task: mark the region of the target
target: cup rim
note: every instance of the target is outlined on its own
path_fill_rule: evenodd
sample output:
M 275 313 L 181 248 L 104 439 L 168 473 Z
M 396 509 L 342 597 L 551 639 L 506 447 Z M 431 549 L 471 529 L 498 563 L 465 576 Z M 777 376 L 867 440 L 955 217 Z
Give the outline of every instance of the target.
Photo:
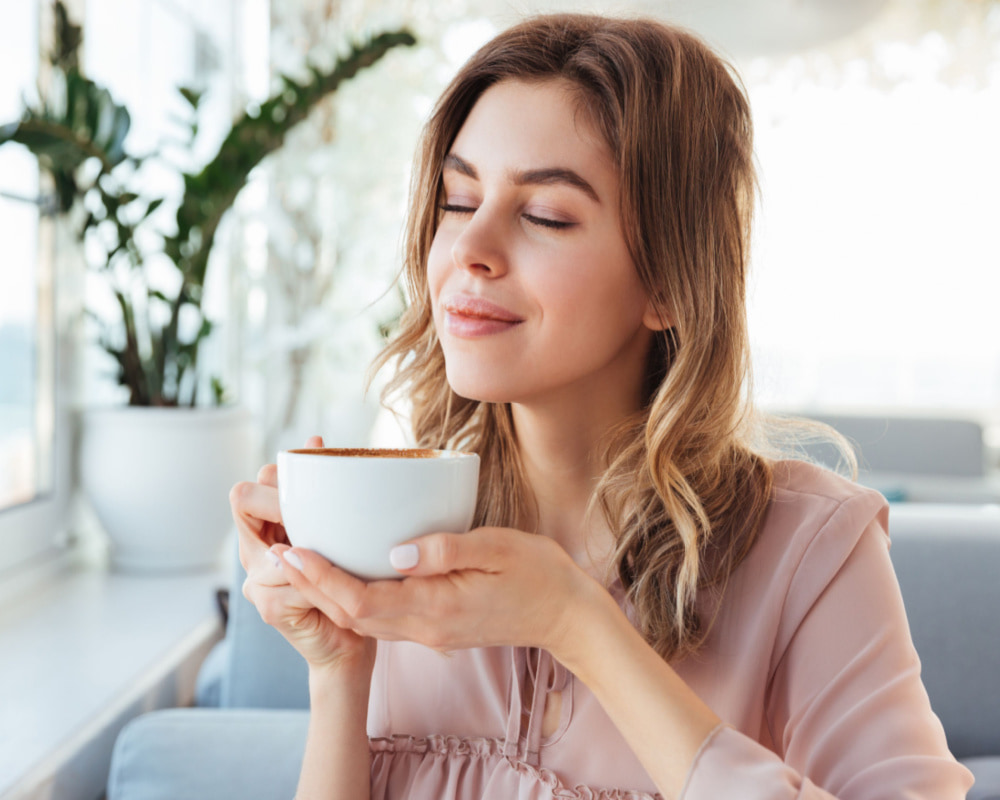
M 280 451 L 279 454 L 301 456 L 321 456 L 325 458 L 377 458 L 386 460 L 409 461 L 425 458 L 456 459 L 478 458 L 478 454 L 469 451 L 436 449 L 430 448 L 394 448 L 372 447 L 323 447 L 321 448 L 293 448 Z M 427 456 L 417 456 L 416 452 L 431 454 Z

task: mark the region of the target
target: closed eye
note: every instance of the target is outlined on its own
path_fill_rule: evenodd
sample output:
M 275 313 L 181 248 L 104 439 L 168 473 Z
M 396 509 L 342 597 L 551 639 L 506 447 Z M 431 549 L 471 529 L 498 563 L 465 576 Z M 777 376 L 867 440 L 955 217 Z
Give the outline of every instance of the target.
M 529 214 L 524 214 L 523 218 L 532 224 L 556 230 L 563 230 L 574 226 L 576 223 L 554 220 L 547 218 L 539 217 Z
M 477 208 L 466 206 L 462 206 L 454 204 L 445 203 L 440 205 L 441 211 L 448 213 L 467 214 L 471 214 L 475 212 Z
M 550 229 L 557 230 L 564 230 L 574 226 L 576 223 L 561 221 L 529 214 L 523 214 L 522 217 L 531 224 Z M 458 205 L 449 203 L 440 204 L 441 211 L 445 213 L 450 213 L 464 215 L 474 214 L 477 209 L 475 207 Z

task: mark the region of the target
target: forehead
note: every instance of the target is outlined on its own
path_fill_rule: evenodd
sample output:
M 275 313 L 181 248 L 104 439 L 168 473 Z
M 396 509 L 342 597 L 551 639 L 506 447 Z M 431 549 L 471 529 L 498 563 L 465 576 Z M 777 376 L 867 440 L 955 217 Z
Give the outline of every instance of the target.
M 609 168 L 614 168 L 610 148 L 598 131 L 584 91 L 567 79 L 556 78 L 536 81 L 507 79 L 490 86 L 477 100 L 458 133 L 451 150 L 463 156 L 474 156 L 474 151 L 481 151 L 483 156 L 517 152 L 521 158 L 551 162 L 553 157 L 561 155 L 563 159 L 583 158 Z

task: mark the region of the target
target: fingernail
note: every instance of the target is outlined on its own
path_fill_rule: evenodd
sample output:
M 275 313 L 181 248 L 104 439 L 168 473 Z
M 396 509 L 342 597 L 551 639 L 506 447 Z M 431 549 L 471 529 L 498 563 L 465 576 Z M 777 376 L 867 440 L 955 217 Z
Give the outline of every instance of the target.
M 304 567 L 301 559 L 298 555 L 291 551 L 286 551 L 283 556 L 286 562 L 298 571 L 302 571 Z
M 273 564 L 271 565 L 277 568 L 281 568 L 282 564 L 281 558 L 274 552 L 268 549 L 266 556 L 267 555 L 268 560 Z
M 404 544 L 393 548 L 390 552 L 390 562 L 393 568 L 400 570 L 410 569 L 416 566 L 419 561 L 419 547 L 415 544 Z

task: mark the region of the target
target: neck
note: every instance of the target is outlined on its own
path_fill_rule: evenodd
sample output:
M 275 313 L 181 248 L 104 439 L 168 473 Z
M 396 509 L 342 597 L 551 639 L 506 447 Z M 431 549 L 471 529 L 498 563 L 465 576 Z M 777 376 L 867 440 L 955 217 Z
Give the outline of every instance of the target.
M 614 545 L 614 537 L 598 505 L 590 507 L 595 490 L 604 471 L 603 449 L 608 431 L 636 410 L 633 404 L 606 404 L 603 408 L 593 402 L 559 403 L 544 405 L 512 404 L 512 414 L 526 479 L 533 492 L 537 507 L 537 532 L 555 539 L 579 565 L 596 577 L 603 571 Z

